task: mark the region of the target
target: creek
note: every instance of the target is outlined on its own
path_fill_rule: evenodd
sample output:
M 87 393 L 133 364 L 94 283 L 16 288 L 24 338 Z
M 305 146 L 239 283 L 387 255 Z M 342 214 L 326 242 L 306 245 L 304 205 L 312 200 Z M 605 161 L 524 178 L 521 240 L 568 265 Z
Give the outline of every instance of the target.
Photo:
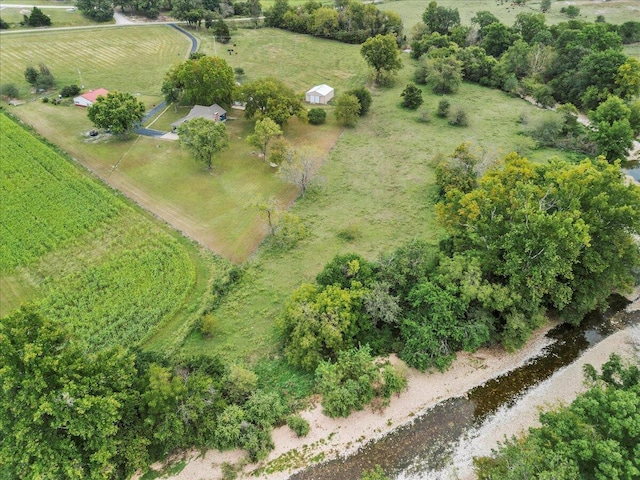
M 483 438 L 490 430 L 494 435 L 501 430 L 501 423 L 510 422 L 517 413 L 514 406 L 537 389 L 544 389 L 546 381 L 557 372 L 573 362 L 586 351 L 614 332 L 640 324 L 640 311 L 624 312 L 628 300 L 616 296 L 610 309 L 603 314 L 593 313 L 578 327 L 559 325 L 547 334 L 551 341 L 539 354 L 521 366 L 468 391 L 465 396 L 448 399 L 423 412 L 409 424 L 399 428 L 378 440 L 368 443 L 353 455 L 311 467 L 292 476 L 293 480 L 359 480 L 363 471 L 380 465 L 390 479 L 409 480 L 472 478 L 472 455 L 487 455 L 486 442 Z

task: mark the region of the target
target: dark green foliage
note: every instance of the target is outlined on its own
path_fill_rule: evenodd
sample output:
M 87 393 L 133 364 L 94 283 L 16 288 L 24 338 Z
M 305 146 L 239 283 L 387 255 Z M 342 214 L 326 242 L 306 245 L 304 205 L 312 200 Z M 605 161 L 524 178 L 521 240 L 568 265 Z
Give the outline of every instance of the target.
M 443 99 L 439 101 L 437 110 L 436 115 L 441 118 L 445 118 L 448 116 L 450 107 L 450 103 L 447 99 Z
M 620 36 L 623 44 L 629 44 L 633 43 L 640 42 L 640 21 L 628 21 L 618 26 L 618 33 Z
M 106 97 L 99 95 L 92 106 L 88 108 L 87 115 L 90 121 L 98 128 L 108 129 L 115 134 L 125 137 L 128 132 L 132 130 L 135 125 L 141 121 L 144 116 L 145 108 L 144 104 L 128 93 L 113 91 L 108 93 Z
M 8 29 L 10 28 L 8 23 L 1 18 L 0 19 L 0 30 L 4 29 Z
M 580 15 L 580 9 L 574 5 L 570 5 L 566 7 L 561 7 L 560 12 L 564 14 L 568 17 L 570 18 L 574 18 Z
M 428 60 L 427 65 L 427 71 L 426 82 L 432 89 L 434 93 L 443 94 L 448 94 L 457 92 L 462 81 L 462 63 L 452 55 L 445 57 L 438 57 Z
M 36 88 L 36 90 L 46 90 L 54 86 L 55 80 L 51 72 L 47 66 L 42 62 L 37 70 L 35 67 L 30 66 L 25 69 L 24 75 L 27 82 Z
M 374 265 L 369 262 L 359 255 L 352 252 L 351 254 L 337 255 L 330 261 L 316 277 L 317 283 L 322 286 L 335 285 L 345 288 L 350 287 L 353 282 L 359 282 L 359 284 L 367 286 L 374 280 Z
M 487 55 L 483 48 L 472 46 L 463 49 L 459 49 L 456 55 L 457 59 L 461 62 L 463 79 L 468 81 L 478 83 L 485 86 L 494 86 L 493 71 L 497 63 L 494 57 Z
M 34 6 L 32 10 L 30 15 L 24 15 L 23 25 L 27 26 L 34 27 L 51 26 L 51 18 L 44 13 L 40 8 Z
M 363 87 L 361 87 L 354 89 L 345 93 L 355 96 L 358 100 L 360 105 L 360 110 L 359 115 L 361 116 L 366 115 L 370 108 L 372 102 L 372 98 L 371 94 L 367 88 Z
M 466 112 L 463 108 L 458 108 L 452 115 L 449 120 L 449 124 L 453 126 L 457 126 L 462 127 L 468 126 L 469 122 L 468 120 L 468 116 Z
M 402 391 L 406 385 L 406 381 L 390 367 L 386 377 L 390 382 L 386 390 L 380 364 L 374 362 L 369 346 L 354 348 L 340 352 L 335 363 L 322 361 L 316 370 L 316 375 L 318 380 L 317 387 L 319 392 L 322 396 L 323 411 L 330 417 L 347 417 L 353 410 L 361 410 L 376 397 L 388 398 L 394 393 Z
M 213 23 L 211 27 L 212 33 L 218 42 L 225 44 L 229 42 L 231 38 L 230 33 L 229 27 L 227 25 L 222 19 L 218 19 Z
M 458 10 L 455 8 L 448 8 L 440 6 L 435 1 L 431 1 L 423 14 L 422 19 L 427 28 L 431 32 L 436 32 L 443 35 L 447 34 L 454 28 L 460 25 L 460 18 Z
M 589 112 L 589 117 L 595 129 L 590 132 L 591 139 L 596 143 L 599 154 L 605 156 L 609 161 L 624 160 L 633 144 L 634 132 L 630 122 L 631 116 L 631 111 L 621 99 L 615 96 L 610 96 L 606 101 L 601 104 L 595 111 Z
M 310 430 L 310 426 L 308 421 L 298 415 L 291 415 L 287 417 L 286 424 L 293 430 L 297 437 L 304 437 L 308 434 Z
M 105 22 L 113 19 L 114 10 L 114 6 L 111 0 L 76 0 L 76 5 L 81 13 L 92 20 L 99 22 Z
M 553 146 L 557 145 L 559 139 L 563 134 L 563 120 L 555 117 L 550 117 L 539 121 L 530 131 L 526 132 L 542 146 Z
M 281 422 L 287 413 L 287 406 L 285 405 L 279 392 L 275 392 L 255 391 L 247 401 L 244 406 L 247 416 L 248 421 L 264 429 L 267 429 Z
M 308 121 L 313 125 L 320 125 L 325 123 L 327 114 L 325 109 L 320 108 L 311 108 L 307 114 Z
M 406 87 L 401 94 L 402 99 L 402 106 L 412 110 L 416 110 L 423 103 L 422 92 L 420 88 L 413 83 L 409 83 Z
M 361 44 L 369 38 L 379 35 L 390 35 L 399 40 L 402 36 L 402 21 L 399 15 L 390 11 L 381 11 L 374 4 L 364 5 L 357 2 L 349 1 L 338 7 L 326 6 L 319 2 L 309 1 L 300 6 L 289 6 L 287 0 L 277 0 L 271 9 L 267 10 L 265 14 L 265 25 L 273 27 L 282 28 L 290 31 L 329 38 L 342 42 L 354 44 Z
M 473 459 L 479 479 L 486 480 L 498 478 L 506 480 L 525 478 L 578 478 L 588 480 L 607 478 L 631 479 L 640 476 L 640 457 L 638 453 L 638 434 L 637 425 L 640 420 L 640 371 L 636 365 L 624 366 L 619 356 L 612 355 L 604 365 L 600 374 L 590 365 L 585 366 L 585 375 L 591 386 L 588 391 L 580 395 L 568 406 L 540 414 L 541 426 L 529 429 L 528 435 L 519 439 L 515 437 L 504 442 L 492 456 Z
M 65 86 L 61 89 L 60 94 L 63 98 L 66 98 L 73 97 L 79 94 L 81 90 L 80 87 L 74 84 L 75 85 L 69 85 Z
M 14 98 L 14 99 L 19 97 L 19 91 L 16 85 L 12 83 L 8 83 L 0 85 L 0 95 L 9 99 Z
M 334 113 L 339 123 L 347 127 L 354 127 L 359 119 L 361 108 L 361 106 L 356 96 L 349 94 L 345 94 L 340 96 L 336 102 L 336 107 Z
M 268 117 L 279 125 L 284 125 L 292 115 L 305 118 L 306 110 L 303 106 L 301 101 L 294 91 L 279 80 L 274 78 L 264 78 L 244 84 L 238 91 L 239 97 L 238 99 L 246 103 L 245 116 L 250 119 L 255 118 L 263 118 Z

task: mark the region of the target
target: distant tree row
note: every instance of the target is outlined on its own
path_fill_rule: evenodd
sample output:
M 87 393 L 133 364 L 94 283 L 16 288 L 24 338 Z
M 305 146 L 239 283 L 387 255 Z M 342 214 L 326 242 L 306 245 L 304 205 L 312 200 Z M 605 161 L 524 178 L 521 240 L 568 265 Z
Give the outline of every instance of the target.
M 323 361 L 339 358 L 341 352 L 359 345 L 369 345 L 375 355 L 395 351 L 410 365 L 419 369 L 446 368 L 459 350 L 472 350 L 498 341 L 511 351 L 523 345 L 533 330 L 545 323 L 548 310 L 569 323 L 579 324 L 588 312 L 606 306 L 610 294 L 633 286 L 633 268 L 640 264 L 640 253 L 633 236 L 640 232 L 640 188 L 626 184 L 618 166 L 600 159 L 573 164 L 558 160 L 536 165 L 513 153 L 478 179 L 479 159 L 465 143 L 435 169 L 442 200 L 437 206 L 438 217 L 449 235 L 437 247 L 414 241 L 372 263 L 355 254 L 336 256 L 316 278 L 316 284 L 305 284 L 292 294 L 279 322 L 285 341 L 285 356 L 293 364 L 312 371 Z
M 338 0 L 335 7 L 323 5 L 320 1 L 310 0 L 299 6 L 289 6 L 288 0 L 276 0 L 273 7 L 265 12 L 265 25 L 305 34 L 334 39 L 345 43 L 360 44 L 372 36 L 392 34 L 399 43 L 402 39 L 402 21 L 399 15 L 390 11 L 382 11 L 372 4 L 364 4 L 350 0 Z

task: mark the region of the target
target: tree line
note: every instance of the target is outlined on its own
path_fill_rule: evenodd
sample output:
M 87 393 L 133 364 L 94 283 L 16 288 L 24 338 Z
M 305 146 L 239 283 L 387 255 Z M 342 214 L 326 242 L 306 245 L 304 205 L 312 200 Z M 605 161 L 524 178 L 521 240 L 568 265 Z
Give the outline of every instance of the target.
M 523 346 L 533 330 L 546 323 L 548 312 L 575 325 L 591 310 L 605 307 L 610 293 L 630 288 L 634 282 L 632 271 L 640 264 L 640 253 L 633 236 L 640 232 L 640 188 L 626 184 L 618 166 L 597 158 L 575 164 L 555 159 L 541 166 L 512 153 L 478 179 L 479 160 L 464 143 L 447 159 L 442 161 L 436 171 L 441 198 L 435 210 L 448 235 L 436 246 L 416 240 L 371 262 L 356 254 L 339 255 L 327 264 L 314 283 L 303 285 L 292 295 L 279 321 L 285 344 L 285 356 L 293 364 L 313 372 L 322 362 L 339 357 L 342 352 L 360 345 L 369 345 L 375 355 L 396 352 L 408 365 L 423 370 L 432 368 L 445 369 L 460 350 L 473 351 L 482 346 L 501 342 L 509 351 Z

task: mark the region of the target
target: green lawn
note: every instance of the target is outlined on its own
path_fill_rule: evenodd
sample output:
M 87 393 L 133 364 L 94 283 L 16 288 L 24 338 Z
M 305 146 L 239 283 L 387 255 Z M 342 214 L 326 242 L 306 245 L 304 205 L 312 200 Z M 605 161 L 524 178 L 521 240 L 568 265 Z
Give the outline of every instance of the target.
M 170 66 L 183 60 L 191 45 L 187 37 L 169 26 L 158 25 L 152 26 L 85 29 L 70 31 L 46 31 L 30 33 L 2 34 L 0 55 L 0 83 L 16 83 L 24 97 L 28 97 L 29 86 L 24 79 L 24 69 L 30 65 L 36 66 L 42 62 L 48 66 L 60 86 L 71 84 L 84 84 L 87 89 L 104 87 L 109 90 L 122 90 L 138 95 L 154 95 L 159 97 L 163 77 Z
M 74 7 L 70 6 L 68 9 L 52 8 L 42 8 L 43 12 L 51 18 L 52 22 L 51 28 L 60 27 L 71 27 L 95 25 L 97 23 L 84 16 Z M 1 18 L 10 25 L 11 32 L 14 29 L 25 29 L 33 27 L 23 27 L 18 24 L 23 20 L 23 14 L 30 15 L 31 8 L 20 7 L 12 8 L 6 5 L 0 12 Z

